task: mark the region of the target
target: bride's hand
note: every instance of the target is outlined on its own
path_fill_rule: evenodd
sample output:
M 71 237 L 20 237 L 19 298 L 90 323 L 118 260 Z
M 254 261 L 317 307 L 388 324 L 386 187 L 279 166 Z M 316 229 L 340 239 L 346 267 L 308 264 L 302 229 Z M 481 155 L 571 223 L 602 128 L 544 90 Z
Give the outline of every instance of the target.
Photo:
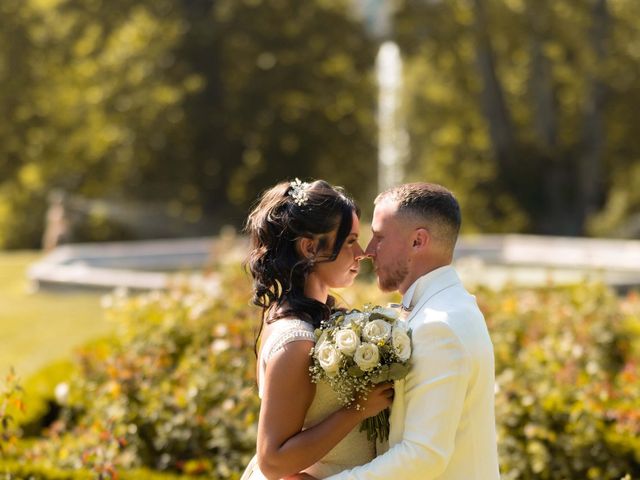
M 362 413 L 363 419 L 375 416 L 382 411 L 391 406 L 394 394 L 393 386 L 394 386 L 393 382 L 384 382 L 374 386 L 365 396 L 361 396 L 357 398 L 356 402 L 360 407 L 360 412 Z

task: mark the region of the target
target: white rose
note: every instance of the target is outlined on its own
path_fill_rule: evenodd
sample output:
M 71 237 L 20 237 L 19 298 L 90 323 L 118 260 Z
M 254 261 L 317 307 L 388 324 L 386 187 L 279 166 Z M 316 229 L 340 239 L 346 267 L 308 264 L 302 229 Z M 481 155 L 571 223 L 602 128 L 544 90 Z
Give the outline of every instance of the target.
M 316 350 L 320 348 L 320 346 L 328 340 L 328 332 L 325 330 L 323 330 L 315 345 Z
M 353 323 L 359 324 L 363 323 L 366 319 L 366 315 L 361 312 L 353 312 L 346 315 L 345 316 L 342 322 L 341 326 L 343 327 L 347 327 L 351 325 Z
M 316 357 L 324 371 L 329 374 L 333 374 L 337 372 L 340 366 L 342 355 L 335 347 L 334 345 L 327 341 L 326 341 L 316 348 Z
M 388 340 L 391 334 L 391 325 L 385 321 L 380 319 L 378 319 L 370 322 L 365 325 L 362 332 L 363 337 L 368 341 L 375 343 Z
M 359 367 L 364 371 L 368 371 L 372 369 L 378 365 L 379 361 L 379 352 L 378 348 L 375 344 L 369 343 L 364 343 L 357 348 L 354 355 L 354 360 Z
M 347 328 L 343 328 L 336 331 L 335 336 L 335 342 L 337 348 L 342 354 L 352 356 L 360 344 L 360 340 L 358 335 L 352 330 Z
M 394 320 L 397 320 L 399 317 L 399 313 L 398 309 L 396 309 L 389 307 L 377 307 L 373 309 L 373 312 L 379 313 L 385 316 Z
M 396 354 L 401 361 L 406 361 L 410 358 L 411 354 L 411 341 L 404 328 L 394 328 L 392 334 L 392 343 Z

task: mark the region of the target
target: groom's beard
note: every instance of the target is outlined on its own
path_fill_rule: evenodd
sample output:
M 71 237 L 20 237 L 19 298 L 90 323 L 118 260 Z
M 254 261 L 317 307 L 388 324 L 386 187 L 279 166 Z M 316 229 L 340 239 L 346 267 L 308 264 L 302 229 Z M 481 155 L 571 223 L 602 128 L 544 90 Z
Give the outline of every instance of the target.
M 407 264 L 399 264 L 394 265 L 388 269 L 377 269 L 379 288 L 383 291 L 396 291 L 409 273 Z

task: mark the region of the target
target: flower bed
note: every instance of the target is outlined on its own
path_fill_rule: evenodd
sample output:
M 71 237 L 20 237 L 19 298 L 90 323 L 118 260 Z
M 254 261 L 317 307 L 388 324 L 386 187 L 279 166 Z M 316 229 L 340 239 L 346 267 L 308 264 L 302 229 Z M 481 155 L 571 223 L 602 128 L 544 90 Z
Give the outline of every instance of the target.
M 112 295 L 106 312 L 120 327 L 115 339 L 91 344 L 77 353 L 73 375 L 58 392 L 62 409 L 58 419 L 35 437 L 6 446 L 0 470 L 19 479 L 25 470 L 55 473 L 35 473 L 32 478 L 80 478 L 88 472 L 110 478 L 151 478 L 151 471 L 212 478 L 237 478 L 253 453 L 259 404 L 255 382 L 254 334 L 260 311 L 248 305 L 250 283 L 237 266 L 224 272 L 220 297 L 202 290 L 177 289 L 165 294 L 154 293 L 132 297 Z M 496 407 L 502 479 L 601 479 L 640 478 L 640 414 L 636 404 L 640 394 L 640 299 L 634 294 L 622 299 L 601 285 L 583 284 L 566 288 L 486 290 L 476 291 L 480 307 L 485 313 L 495 347 L 497 383 Z M 393 297 L 380 294 L 372 284 L 360 284 L 347 292 L 350 308 L 367 302 L 384 304 Z

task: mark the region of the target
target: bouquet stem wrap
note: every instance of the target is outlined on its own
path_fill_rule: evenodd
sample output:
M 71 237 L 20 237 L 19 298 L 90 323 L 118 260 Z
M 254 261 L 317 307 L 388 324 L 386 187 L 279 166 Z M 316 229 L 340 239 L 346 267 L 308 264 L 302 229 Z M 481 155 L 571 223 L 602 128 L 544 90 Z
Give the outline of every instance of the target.
M 390 409 L 386 409 L 375 416 L 365 419 L 360 426 L 360 432 L 365 431 L 367 434 L 367 439 L 376 442 L 376 441 L 380 442 L 388 440 L 390 427 L 389 421 Z

